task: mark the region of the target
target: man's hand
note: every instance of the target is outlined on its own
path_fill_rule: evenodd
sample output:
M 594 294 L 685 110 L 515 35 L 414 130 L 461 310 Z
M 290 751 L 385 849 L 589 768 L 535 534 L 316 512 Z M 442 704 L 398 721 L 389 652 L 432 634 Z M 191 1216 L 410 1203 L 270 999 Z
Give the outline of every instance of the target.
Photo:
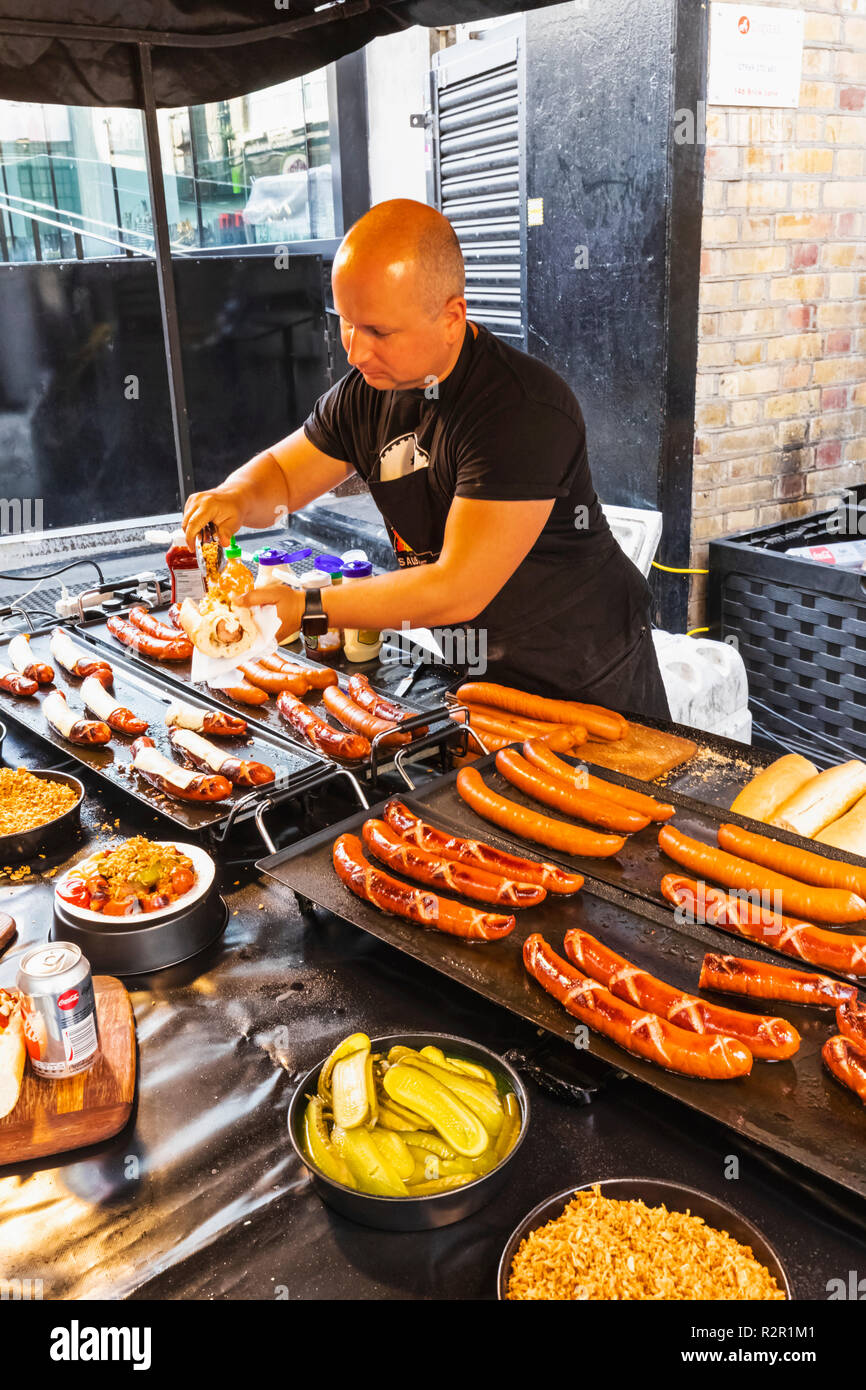
M 222 489 L 198 492 L 190 496 L 185 506 L 182 523 L 188 547 L 194 551 L 196 537 L 206 524 L 212 523 L 216 526 L 221 544 L 226 547 L 242 524 L 241 511 L 233 493 Z
M 253 609 L 259 606 L 275 605 L 281 620 L 281 625 L 277 635 L 278 641 L 300 630 L 305 604 L 305 592 L 297 590 L 287 584 L 277 583 L 256 588 L 243 595 L 237 602 Z

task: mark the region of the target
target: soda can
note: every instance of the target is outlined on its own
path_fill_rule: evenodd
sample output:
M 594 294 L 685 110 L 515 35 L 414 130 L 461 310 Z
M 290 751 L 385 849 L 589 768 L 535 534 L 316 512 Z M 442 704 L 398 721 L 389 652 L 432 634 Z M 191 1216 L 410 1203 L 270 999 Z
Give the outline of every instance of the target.
M 51 1079 L 59 1079 L 77 1074 L 91 1067 L 100 1055 L 94 994 L 90 965 L 76 944 L 56 942 L 31 949 L 22 956 L 17 977 L 17 986 L 20 991 L 26 1047 L 34 1074 Z

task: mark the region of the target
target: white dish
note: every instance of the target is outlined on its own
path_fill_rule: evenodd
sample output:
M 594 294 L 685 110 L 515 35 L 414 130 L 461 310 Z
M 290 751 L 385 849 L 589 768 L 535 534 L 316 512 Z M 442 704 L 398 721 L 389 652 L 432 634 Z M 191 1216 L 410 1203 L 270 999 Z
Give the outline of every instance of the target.
M 70 877 L 80 877 L 79 869 L 91 856 L 87 856 L 64 874 L 55 887 L 55 896 L 62 904 L 63 911 L 81 921 L 122 928 L 124 924 L 144 925 L 174 915 L 190 907 L 204 896 L 213 884 L 215 873 L 215 864 L 211 856 L 197 845 L 176 840 L 166 841 L 153 841 L 152 843 L 175 847 L 192 860 L 196 881 L 191 889 L 166 907 L 147 912 L 131 914 L 127 917 L 107 916 L 103 913 L 79 907 L 65 899 L 59 898 L 59 890 Z

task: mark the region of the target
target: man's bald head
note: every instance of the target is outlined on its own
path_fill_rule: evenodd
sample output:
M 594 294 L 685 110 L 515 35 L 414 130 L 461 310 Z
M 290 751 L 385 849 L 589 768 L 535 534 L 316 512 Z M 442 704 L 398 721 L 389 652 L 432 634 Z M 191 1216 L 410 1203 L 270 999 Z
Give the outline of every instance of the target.
M 334 275 L 360 276 L 384 280 L 430 317 L 438 315 L 450 299 L 463 297 L 465 282 L 464 262 L 457 237 L 449 221 L 433 207 L 410 199 L 392 199 L 376 205 L 353 225 L 343 240 L 334 261 Z

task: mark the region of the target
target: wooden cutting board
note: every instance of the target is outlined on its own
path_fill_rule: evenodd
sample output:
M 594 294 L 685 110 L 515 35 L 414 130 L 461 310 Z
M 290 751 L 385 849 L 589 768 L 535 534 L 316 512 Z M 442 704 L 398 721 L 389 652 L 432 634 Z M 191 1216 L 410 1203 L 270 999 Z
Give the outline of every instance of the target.
M 35 1076 L 27 1062 L 19 1100 L 11 1113 L 0 1121 L 0 1164 L 16 1163 L 97 1143 L 119 1133 L 130 1116 L 134 1096 L 136 1068 L 134 1019 L 129 995 L 120 980 L 109 976 L 93 976 L 101 1056 L 88 1071 L 55 1082 Z
M 697 752 L 698 743 L 667 732 L 632 722 L 625 738 L 615 742 L 589 740 L 573 750 L 573 755 L 579 756 L 591 764 L 612 769 L 641 780 L 650 781 L 687 761 Z

